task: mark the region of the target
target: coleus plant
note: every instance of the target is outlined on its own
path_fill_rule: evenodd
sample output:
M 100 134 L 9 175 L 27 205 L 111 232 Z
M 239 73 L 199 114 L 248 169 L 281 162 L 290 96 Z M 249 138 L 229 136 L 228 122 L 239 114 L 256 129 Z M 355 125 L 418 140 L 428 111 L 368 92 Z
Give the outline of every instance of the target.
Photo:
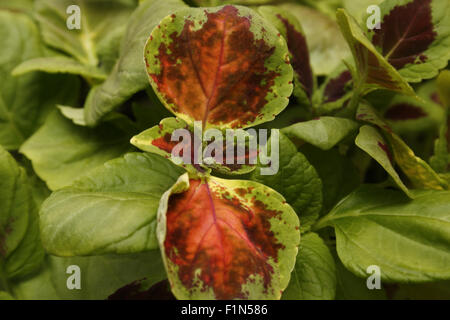
M 54 0 L 37 0 L 31 12 L 0 2 L 5 28 L 23 30 L 32 39 L 19 39 L 29 46 L 13 46 L 17 51 L 6 57 L 0 71 L 24 90 L 26 83 L 35 83 L 38 93 L 45 77 L 63 87 L 78 88 L 56 97 L 39 96 L 41 120 L 32 124 L 17 120 L 18 136 L 10 133 L 20 114 L 11 105 L 24 112 L 26 104 L 15 100 L 14 87 L 0 86 L 8 126 L 0 126 L 1 153 L 0 172 L 4 207 L 0 213 L 0 298 L 156 298 L 165 298 L 169 291 L 179 299 L 327 299 L 400 297 L 448 291 L 450 256 L 450 140 L 448 134 L 450 75 L 445 69 L 450 58 L 450 4 L 444 0 L 378 0 L 381 14 L 380 28 L 368 31 L 364 14 L 348 1 L 324 1 L 267 5 L 267 1 L 230 1 L 219 7 L 190 7 L 178 0 L 158 1 L 109 1 L 77 1 L 87 13 L 84 22 L 90 27 L 66 34 L 63 13 L 67 3 Z M 274 129 L 270 141 L 252 154 L 247 144 L 233 145 L 231 149 L 245 148 L 243 159 L 235 155 L 233 164 L 194 160 L 218 140 L 202 141 L 197 129 L 214 130 Z M 351 53 L 333 69 L 323 67 L 333 64 L 309 44 L 320 43 L 307 21 L 312 13 L 320 27 L 332 28 L 339 49 L 347 43 Z M 188 131 L 186 164 L 170 156 L 179 143 L 171 138 L 178 128 Z M 66 267 L 77 264 L 83 270 L 82 291 L 69 291 L 66 286 Z M 275 153 L 279 152 L 279 170 L 268 176 L 260 172 L 271 163 L 249 161 L 262 153 Z M 366 286 L 367 269 L 378 265 L 385 290 L 369 291 Z M 199 6 L 216 6 L 218 1 L 198 1 Z M 230 150 L 225 147 L 217 160 L 223 160 Z M 114 20 L 128 23 L 106 28 Z M 77 92 L 81 81 L 87 96 Z M 39 23 L 39 29 L 27 15 L 33 15 Z M 147 96 L 135 93 L 146 89 Z M 49 110 L 56 103 L 59 110 Z

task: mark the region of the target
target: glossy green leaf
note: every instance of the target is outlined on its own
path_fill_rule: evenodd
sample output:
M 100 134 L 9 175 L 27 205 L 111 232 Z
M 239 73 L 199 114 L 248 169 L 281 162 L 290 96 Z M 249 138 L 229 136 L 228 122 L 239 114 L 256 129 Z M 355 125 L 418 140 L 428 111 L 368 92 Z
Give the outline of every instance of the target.
M 369 7 L 370 6 L 375 5 L 379 5 L 385 0 L 360 0 L 356 1 L 352 0 L 343 0 L 343 7 L 347 10 L 349 14 L 356 18 L 357 21 L 361 21 L 363 25 L 367 23 L 362 18 L 367 17 L 368 13 L 367 11 Z
M 364 90 L 368 91 L 379 88 L 382 88 L 408 95 L 415 95 L 414 91 L 393 66 L 391 66 L 375 48 L 366 36 L 361 28 L 354 19 L 343 9 L 338 9 L 337 16 L 338 23 L 345 38 L 350 47 L 357 67 L 358 77 L 356 85 L 363 86 Z
M 289 12 L 297 18 L 303 28 L 306 38 L 310 54 L 311 65 L 315 75 L 328 75 L 340 64 L 342 60 L 350 56 L 351 54 L 348 48 L 336 22 L 325 14 L 311 8 L 292 3 L 280 4 L 280 7 Z
M 42 127 L 24 143 L 19 152 L 24 154 L 32 161 L 33 167 L 37 174 L 46 182 L 50 189 L 55 190 L 69 185 L 76 179 L 109 160 L 116 158 L 131 150 L 129 140 L 135 131 L 130 128 L 124 128 L 126 121 L 122 120 L 106 122 L 94 129 L 77 126 L 63 116 L 56 110 L 48 118 Z
M 57 76 L 38 73 L 31 73 L 18 77 L 13 77 L 10 72 L 19 64 L 25 60 L 41 56 L 43 52 L 40 41 L 38 31 L 32 20 L 23 14 L 5 11 L 0 11 L 0 45 L 9 50 L 2 50 L 0 54 L 0 99 L 0 145 L 10 150 L 18 148 L 43 122 L 56 103 L 66 103 L 70 104 L 77 98 L 79 83 L 77 79 L 61 75 Z
M 154 27 L 166 16 L 187 6 L 180 0 L 148 0 L 141 3 L 129 18 L 126 26 L 126 30 L 120 45 L 119 57 L 111 72 L 105 82 L 93 88 L 88 96 L 84 106 L 85 110 L 85 117 L 87 125 L 93 125 L 97 124 L 99 120 L 124 102 L 134 94 L 148 87 L 148 77 L 145 71 L 145 65 L 142 58 L 145 43 Z
M 283 299 L 288 300 L 331 300 L 335 298 L 336 284 L 336 274 L 334 258 L 331 254 L 329 249 L 322 239 L 316 233 L 308 233 L 303 236 L 299 248 L 296 264 L 292 273 L 289 285 L 283 294 Z
M 359 129 L 360 131 L 355 141 L 356 145 L 367 153 L 381 165 L 385 169 L 395 182 L 401 190 L 403 190 L 407 195 L 411 197 L 412 195 L 399 176 L 394 167 L 393 161 L 393 157 L 388 145 L 385 141 L 381 134 L 373 127 L 365 125 Z
M 9 153 L 0 147 L 0 191 L 0 203 L 2 204 L 0 208 L 0 278 L 6 280 L 25 276 L 37 269 L 42 261 L 44 256 L 44 252 L 39 240 L 39 234 L 37 206 L 33 199 L 31 187 L 27 176 L 24 169 L 20 167 Z
M 326 214 L 338 202 L 358 187 L 361 182 L 360 174 L 355 166 L 343 155 L 335 148 L 327 151 L 321 150 L 310 145 L 304 145 L 298 150 L 305 155 L 317 172 L 322 182 L 323 205 L 321 215 Z
M 367 277 L 370 275 L 367 275 L 363 278 L 356 276 L 348 270 L 345 267 L 339 259 L 335 251 L 332 252 L 335 257 L 336 275 L 337 286 L 336 284 L 336 293 L 335 300 L 386 300 L 386 294 L 385 290 L 381 289 L 376 289 L 372 290 L 368 289 L 367 284 Z
M 13 70 L 12 75 L 17 76 L 22 75 L 29 72 L 36 71 L 41 71 L 49 73 L 65 73 L 79 75 L 83 76 L 89 79 L 90 78 L 101 80 L 106 79 L 106 74 L 100 70 L 96 68 L 89 65 L 85 65 L 81 63 L 74 59 L 62 56 L 55 56 L 53 57 L 41 57 L 27 60 L 22 63 Z
M 429 190 L 425 191 L 414 191 L 414 199 L 410 200 L 400 192 L 391 190 L 385 190 L 370 186 L 364 186 L 353 193 L 340 203 L 325 217 L 315 227 L 332 226 L 336 229 L 337 253 L 346 267 L 360 277 L 367 277 L 366 268 L 375 265 L 380 267 L 382 281 L 393 282 L 421 282 L 442 279 L 450 279 L 450 253 L 448 249 L 450 245 L 450 192 Z
M 280 299 L 282 291 L 287 287 L 295 260 L 300 235 L 298 218 L 294 211 L 277 192 L 261 184 L 251 181 L 227 180 L 210 177 L 205 180 L 190 179 L 186 174 L 181 176 L 175 185 L 162 196 L 158 213 L 157 234 L 172 291 L 178 299 Z
M 301 226 L 301 231 L 308 229 L 317 219 L 322 208 L 322 182 L 313 166 L 308 161 L 306 157 L 300 152 L 298 152 L 294 144 L 284 135 L 280 133 L 279 146 L 279 169 L 277 173 L 273 175 L 262 175 L 259 166 L 254 170 L 250 177 L 253 180 L 261 183 L 274 189 L 284 196 L 300 218 Z
M 270 121 L 287 106 L 292 90 L 293 71 L 289 63 L 288 50 L 285 40 L 274 27 L 269 24 L 254 11 L 245 7 L 228 5 L 209 9 L 193 8 L 178 11 L 166 17 L 152 32 L 145 48 L 145 56 L 150 82 L 160 99 L 171 112 L 191 125 L 196 121 L 201 121 L 204 128 L 244 128 Z
M 182 171 L 160 156 L 140 153 L 130 153 L 121 158 L 112 160 L 76 181 L 70 186 L 54 192 L 44 203 L 41 209 L 40 216 L 41 237 L 44 246 L 48 252 L 60 256 L 88 255 L 110 253 L 132 253 L 157 248 L 157 242 L 155 233 L 156 225 L 156 215 L 160 198 L 165 191 L 174 183 Z
M 318 147 L 323 150 L 329 150 L 358 128 L 358 125 L 355 121 L 343 118 L 331 117 L 321 117 L 317 119 L 298 123 L 282 129 L 281 132 L 292 140 L 300 140 Z
M 36 17 L 40 24 L 41 31 L 44 41 L 50 46 L 65 52 L 76 59 L 82 64 L 96 70 L 93 68 L 103 69 L 102 62 L 102 58 L 99 53 L 99 48 L 106 45 L 104 42 L 112 40 L 111 35 L 115 33 L 124 26 L 134 8 L 134 1 L 114 1 L 96 0 L 92 1 L 82 0 L 36 0 Z M 80 29 L 69 29 L 67 23 L 74 20 L 68 21 L 69 17 L 77 13 L 74 10 L 67 13 L 68 9 L 71 5 L 75 5 L 79 7 L 80 11 Z
M 147 281 L 155 283 L 162 280 L 166 277 L 159 250 L 153 250 L 147 252 L 135 254 L 108 255 L 85 257 L 62 258 L 53 256 L 47 256 L 44 264 L 38 274 L 23 281 L 12 284 L 12 291 L 17 298 L 23 300 L 99 300 L 106 299 L 118 289 L 128 284 L 138 280 L 147 279 Z M 68 266 L 75 266 L 80 267 L 81 277 L 81 289 L 71 290 L 67 288 L 67 280 L 72 275 L 67 273 Z

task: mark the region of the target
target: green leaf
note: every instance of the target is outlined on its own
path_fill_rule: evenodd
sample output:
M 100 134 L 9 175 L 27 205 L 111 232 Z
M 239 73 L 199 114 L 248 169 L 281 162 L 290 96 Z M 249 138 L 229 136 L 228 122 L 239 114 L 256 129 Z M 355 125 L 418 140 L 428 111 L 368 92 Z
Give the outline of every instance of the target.
M 372 265 L 380 266 L 382 281 L 390 282 L 420 282 L 444 279 L 450 279 L 450 271 L 448 267 L 450 260 L 450 253 L 448 249 L 450 245 L 450 192 L 429 190 L 425 191 L 414 191 L 414 199 L 410 200 L 400 192 L 391 190 L 385 190 L 370 186 L 364 186 L 353 193 L 340 203 L 325 217 L 315 227 L 332 226 L 336 229 L 337 253 L 346 267 L 360 277 L 367 277 L 366 268 Z
M 415 95 L 414 91 L 393 66 L 390 65 L 386 60 L 375 48 L 366 36 L 361 28 L 354 19 L 343 9 L 338 9 L 337 14 L 338 23 L 345 38 L 350 47 L 357 67 L 358 74 L 358 79 L 356 79 L 356 86 L 362 86 L 365 92 L 381 88 L 387 89 L 408 95 Z
M 54 56 L 52 57 L 43 57 L 27 60 L 22 63 L 15 68 L 12 73 L 13 76 L 18 76 L 33 71 L 41 71 L 49 73 L 65 73 L 79 75 L 83 76 L 87 78 L 91 78 L 101 80 L 105 80 L 107 75 L 100 70 L 96 68 L 89 65 L 85 65 L 81 63 L 74 59 L 62 56 Z
M 158 154 L 168 159 L 171 159 L 171 154 L 173 147 L 179 143 L 178 141 L 171 141 L 172 133 L 178 129 L 189 129 L 188 125 L 182 120 L 177 118 L 170 117 L 162 119 L 159 124 L 151 128 L 146 130 L 139 134 L 135 136 L 131 140 L 131 144 L 144 151 Z
M 141 3 L 128 20 L 126 31 L 121 43 L 119 58 L 105 82 L 100 85 L 93 88 L 88 96 L 84 106 L 85 110 L 85 117 L 87 125 L 95 125 L 106 114 L 113 110 L 124 102 L 135 93 L 148 87 L 148 77 L 145 70 L 145 65 L 142 59 L 145 43 L 154 27 L 166 16 L 187 6 L 180 0 L 167 0 L 163 1 L 155 0 L 148 0 Z
M 178 299 L 280 299 L 282 291 L 288 286 L 291 271 L 294 266 L 300 234 L 298 218 L 294 211 L 277 192 L 261 184 L 251 181 L 227 180 L 211 177 L 204 180 L 189 179 L 188 174 L 184 174 L 171 189 L 166 192 L 161 199 L 158 215 L 157 234 L 172 291 Z
M 13 1 L 7 0 L 0 0 L 0 10 L 5 9 L 27 12 L 32 10 L 33 6 L 33 0 L 17 0 Z
M 347 10 L 349 14 L 356 18 L 357 21 L 362 21 L 365 25 L 366 23 L 367 22 L 362 19 L 368 15 L 367 10 L 369 6 L 374 5 L 378 5 L 384 1 L 385 0 L 357 0 L 359 1 L 351 0 L 343 0 L 343 7 Z
M 39 273 L 30 278 L 13 284 L 12 289 L 17 298 L 23 300 L 95 300 L 106 299 L 118 289 L 134 281 L 145 279 L 151 283 L 156 283 L 166 278 L 165 272 L 160 253 L 157 249 L 152 251 L 136 254 L 108 255 L 85 257 L 62 258 L 53 256 L 47 256 L 45 262 Z M 74 265 L 79 266 L 81 274 L 81 290 L 71 290 L 67 288 L 67 281 L 71 274 L 67 274 L 67 268 Z
M 15 300 L 14 297 L 12 297 L 9 293 L 2 291 L 0 291 L 0 301 L 5 300 Z
M 442 102 L 446 111 L 446 117 L 444 117 L 444 121 L 441 126 L 439 132 L 439 136 L 435 143 L 434 154 L 430 160 L 430 164 L 436 172 L 443 173 L 447 173 L 450 169 L 450 139 L 449 135 L 450 121 L 449 107 L 450 109 L 450 96 L 449 92 L 450 84 L 450 71 L 445 70 L 442 71 L 437 80 L 438 96 L 438 101 Z
M 323 151 L 310 145 L 304 145 L 298 150 L 306 156 L 308 160 L 313 166 L 319 175 L 322 182 L 323 206 L 321 214 L 326 214 L 338 202 L 359 186 L 361 178 L 357 169 L 347 158 L 340 154 L 337 149 L 332 149 L 328 151 Z
M 277 173 L 273 175 L 262 175 L 258 166 L 251 175 L 250 179 L 261 183 L 274 189 L 284 196 L 300 218 L 302 231 L 308 229 L 317 219 L 322 208 L 322 183 L 316 171 L 303 154 L 299 152 L 293 143 L 284 135 L 280 133 L 279 146 L 279 169 Z
M 329 249 L 322 239 L 316 233 L 308 233 L 303 236 L 299 248 L 296 264 L 292 273 L 289 285 L 283 294 L 283 299 L 288 300 L 331 300 L 335 298 L 336 284 L 336 273 L 334 259 Z
M 442 101 L 443 106 L 447 108 L 447 109 L 450 108 L 450 95 L 449 91 L 450 85 L 450 71 L 448 70 L 443 70 L 437 79 L 437 86 L 440 98 Z
M 194 121 L 201 121 L 204 128 L 244 128 L 270 121 L 287 106 L 293 88 L 292 84 L 293 72 L 289 63 L 288 49 L 285 41 L 274 27 L 269 24 L 251 9 L 244 7 L 227 6 L 207 9 L 193 8 L 178 11 L 166 17 L 152 32 L 145 48 L 145 56 L 150 82 L 160 99 L 169 110 L 193 127 Z
M 92 1 L 82 0 L 37 0 L 35 5 L 36 11 L 36 17 L 40 24 L 43 39 L 50 46 L 65 52 L 76 59 L 82 64 L 91 68 L 97 68 L 102 69 L 101 65 L 102 61 L 98 48 L 105 45 L 104 41 L 112 41 L 110 35 L 115 33 L 117 29 L 123 28 L 135 6 L 133 1 L 114 1 L 96 0 Z M 80 29 L 68 30 L 67 21 L 74 13 L 68 14 L 66 12 L 70 5 L 77 5 L 80 9 Z
M 111 253 L 133 253 L 157 248 L 157 242 L 155 233 L 156 223 L 156 215 L 160 197 L 176 180 L 183 171 L 159 156 L 150 154 L 130 153 L 122 157 L 108 162 L 76 181 L 70 186 L 54 192 L 44 203 L 41 209 L 40 216 L 41 237 L 44 246 L 49 253 L 61 256 L 88 255 Z
M 337 256 L 336 252 L 332 252 L 335 257 L 336 273 L 337 286 L 336 284 L 336 300 L 386 300 L 386 293 L 384 289 L 369 290 L 367 286 L 367 280 L 368 274 L 363 278 L 359 278 L 349 271 L 344 266 Z
M 381 165 L 385 169 L 395 182 L 401 190 L 403 190 L 408 196 L 412 197 L 412 195 L 402 181 L 400 177 L 396 171 L 393 165 L 393 160 L 391 152 L 387 144 L 381 134 L 373 127 L 365 125 L 360 128 L 360 132 L 357 137 L 355 141 L 356 145 L 367 153 Z
M 44 256 L 44 252 L 39 239 L 39 233 L 37 212 L 37 208 L 32 195 L 31 187 L 24 169 L 20 167 L 9 153 L 0 147 L 0 191 L 0 202 L 2 205 L 0 211 L 0 278 L 5 280 L 22 277 L 28 274 L 38 268 Z
M 56 103 L 66 103 L 71 104 L 77 97 L 79 86 L 78 79 L 61 75 L 57 76 L 38 73 L 31 73 L 18 77 L 11 76 L 11 72 L 18 64 L 28 59 L 42 56 L 42 49 L 37 28 L 29 17 L 23 14 L 0 11 L 0 45 L 9 50 L 3 50 L 0 54 L 0 99 L 0 145 L 10 150 L 17 149 L 43 122 Z
M 81 108 L 76 108 L 68 106 L 58 105 L 57 106 L 61 113 L 63 115 L 68 119 L 72 120 L 73 123 L 80 126 L 86 126 L 85 120 L 84 117 L 84 110 Z
M 358 125 L 355 121 L 343 118 L 331 117 L 320 117 L 320 118 L 313 120 L 298 123 L 282 129 L 281 132 L 292 140 L 300 140 L 318 147 L 323 150 L 329 150 L 358 128 Z
M 423 160 L 416 156 L 411 148 L 397 135 L 391 129 L 381 118 L 371 106 L 362 103 L 357 110 L 357 119 L 371 123 L 377 126 L 384 131 L 393 151 L 393 156 L 395 161 L 407 176 L 415 188 L 422 189 L 430 189 L 441 190 L 448 187 L 447 183 L 437 175 L 437 173 Z
M 93 169 L 109 160 L 116 158 L 133 149 L 129 144 L 129 140 L 135 131 L 131 128 L 126 130 L 120 126 L 126 122 L 122 120 L 105 122 L 95 129 L 77 126 L 63 116 L 56 110 L 48 118 L 42 127 L 21 146 L 20 152 L 26 155 L 32 162 L 34 170 L 46 182 L 50 189 L 55 190 L 69 185 L 81 175 L 87 174 Z
M 379 52 L 392 66 L 398 70 L 400 75 L 408 82 L 419 82 L 423 79 L 429 79 L 435 77 L 441 68 L 445 68 L 450 58 L 450 5 L 448 1 L 436 0 L 387 0 L 380 3 L 381 19 L 381 24 L 379 29 L 368 30 L 369 38 Z M 411 17 L 406 20 L 402 20 L 405 17 Z
M 328 75 L 340 64 L 342 60 L 350 56 L 350 52 L 336 22 L 334 21 L 325 14 L 311 8 L 291 3 L 281 4 L 280 7 L 294 15 L 302 25 L 306 38 L 310 54 L 311 65 L 315 75 Z

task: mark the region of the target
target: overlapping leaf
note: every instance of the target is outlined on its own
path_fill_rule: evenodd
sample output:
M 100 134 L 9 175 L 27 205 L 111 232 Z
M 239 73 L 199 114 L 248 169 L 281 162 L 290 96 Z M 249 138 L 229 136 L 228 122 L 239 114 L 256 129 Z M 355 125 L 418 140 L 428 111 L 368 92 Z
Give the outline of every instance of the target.
M 124 102 L 134 94 L 148 87 L 148 77 L 145 71 L 145 65 L 142 60 L 145 43 L 154 27 L 158 24 L 161 19 L 175 11 L 187 7 L 181 0 L 148 0 L 140 3 L 138 7 L 129 18 L 123 38 L 120 45 L 119 57 L 107 79 L 101 84 L 92 89 L 87 98 L 84 105 L 86 123 L 91 126 L 96 125 L 105 115 L 113 110 Z
M 308 161 L 302 153 L 298 152 L 296 146 L 284 135 L 280 133 L 279 144 L 279 169 L 274 175 L 263 175 L 258 167 L 251 173 L 251 179 L 264 184 L 274 189 L 284 196 L 300 218 L 302 231 L 307 230 L 315 221 L 319 216 L 322 206 L 323 195 L 322 194 L 322 183 L 314 167 Z
M 131 153 L 109 162 L 76 181 L 70 186 L 54 192 L 42 205 L 40 216 L 41 238 L 44 246 L 48 252 L 60 256 L 88 255 L 110 253 L 133 253 L 157 248 L 156 231 L 156 215 L 160 197 L 176 180 L 183 171 L 158 155 Z
M 280 299 L 282 291 L 288 286 L 291 271 L 294 265 L 299 241 L 299 224 L 297 216 L 281 195 L 269 188 L 251 181 L 224 180 L 210 177 L 206 180 L 190 180 L 186 174 L 162 197 L 158 214 L 158 237 L 170 283 L 175 296 L 179 299 Z
M 367 277 L 366 268 L 373 265 L 380 266 L 382 281 L 419 282 L 450 278 L 450 271 L 448 267 L 450 260 L 450 253 L 448 249 L 450 245 L 450 192 L 429 190 L 425 191 L 414 191 L 414 200 L 410 200 L 400 192 L 391 190 L 382 190 L 369 186 L 364 186 L 353 193 L 335 207 L 330 214 L 321 220 L 317 227 L 330 225 L 335 227 L 337 240 L 337 251 L 341 260 L 347 268 L 360 277 Z
M 350 47 L 355 60 L 358 73 L 358 77 L 356 85 L 361 86 L 364 90 L 369 91 L 378 88 L 382 88 L 410 95 L 415 95 L 414 91 L 398 72 L 376 49 L 366 36 L 361 28 L 354 19 L 343 9 L 339 9 L 337 13 L 337 19 L 342 32 Z
M 285 3 L 280 5 L 280 7 L 292 14 L 300 22 L 306 36 L 307 43 L 310 54 L 311 65 L 315 75 L 328 75 L 339 66 L 342 60 L 350 56 L 351 54 L 348 48 L 336 22 L 325 14 L 312 8 L 292 3 Z M 318 2 L 316 1 L 310 3 L 313 4 Z M 334 16 L 335 10 L 332 11 Z
M 355 121 L 343 118 L 331 117 L 320 117 L 320 118 L 308 121 L 298 123 L 282 129 L 281 132 L 293 140 L 301 140 L 318 147 L 323 150 L 329 150 L 337 144 L 343 139 L 358 128 L 358 125 Z
M 288 11 L 278 7 L 272 6 L 263 6 L 258 8 L 258 12 L 265 18 L 271 22 L 283 36 L 286 40 L 290 54 L 290 59 L 294 72 L 294 94 L 302 101 L 310 101 L 312 97 L 314 89 L 314 79 L 310 62 L 309 53 L 305 35 L 303 31 L 302 27 L 297 18 Z
M 432 189 L 441 190 L 448 187 L 447 183 L 437 175 L 431 167 L 423 160 L 416 156 L 409 146 L 397 135 L 391 129 L 377 114 L 369 105 L 361 104 L 357 113 L 357 119 L 371 123 L 377 126 L 384 131 L 393 151 L 393 157 L 395 161 L 407 176 L 415 188 Z
M 360 148 L 366 152 L 374 159 L 385 169 L 395 182 L 408 196 L 412 196 L 408 189 L 405 185 L 396 171 L 394 167 L 393 158 L 392 154 L 388 145 L 382 136 L 376 128 L 366 125 L 360 128 L 360 132 L 355 140 L 355 144 Z
M 105 122 L 96 128 L 87 128 L 78 126 L 62 116 L 56 109 L 47 119 L 43 126 L 21 146 L 20 152 L 26 155 L 32 162 L 34 170 L 46 182 L 50 189 L 55 190 L 69 185 L 76 179 L 106 162 L 124 154 L 132 149 L 129 143 L 129 139 L 134 133 L 133 127 L 128 124 L 127 118 L 121 118 L 114 121 Z
M 0 96 L 0 144 L 7 149 L 16 149 L 41 125 L 56 103 L 64 103 L 71 104 L 77 97 L 79 86 L 77 79 L 64 76 L 57 76 L 38 73 L 32 73 L 17 77 L 11 76 L 11 71 L 21 62 L 28 59 L 42 56 L 43 50 L 37 28 L 31 19 L 25 15 L 16 12 L 0 11 L 0 43 L 3 48 L 8 48 L 0 52 Z
M 9 153 L 0 147 L 0 187 L 1 191 L 0 196 L 0 277 L 5 280 L 26 276 L 37 269 L 42 262 L 44 255 L 44 251 L 40 243 L 39 236 L 38 216 L 37 207 L 33 199 L 31 187 L 24 169 L 20 167 Z
M 308 233 L 302 237 L 295 267 L 292 273 L 292 279 L 283 295 L 283 299 L 290 300 L 329 300 L 334 299 L 336 290 L 336 273 L 334 259 L 329 249 L 322 239 L 316 233 Z

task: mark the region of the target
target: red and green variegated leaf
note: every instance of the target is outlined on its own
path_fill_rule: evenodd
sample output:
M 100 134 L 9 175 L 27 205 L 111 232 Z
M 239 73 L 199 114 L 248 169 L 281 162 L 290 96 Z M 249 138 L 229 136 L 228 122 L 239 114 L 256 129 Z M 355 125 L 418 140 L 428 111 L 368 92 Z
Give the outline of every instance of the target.
M 442 190 L 447 188 L 447 183 L 442 179 L 438 175 L 425 161 L 415 155 L 413 151 L 398 135 L 394 133 L 390 127 L 385 123 L 372 107 L 364 104 L 361 104 L 357 112 L 357 119 L 371 123 L 381 128 L 386 133 L 386 137 L 389 142 L 392 149 L 394 160 L 402 170 L 411 182 L 414 187 L 420 189 L 429 189 Z
M 180 119 L 176 118 L 164 118 L 158 125 L 146 130 L 135 136 L 131 140 L 131 144 L 144 151 L 158 154 L 168 159 L 172 160 L 175 164 L 180 165 L 185 168 L 188 172 L 195 173 L 200 170 L 202 172 L 204 168 L 199 166 L 195 166 L 194 155 L 193 130 L 189 127 L 187 123 Z M 178 144 L 181 150 L 175 154 L 185 157 L 184 152 L 188 152 L 189 156 L 188 157 L 189 161 L 183 161 L 185 158 L 172 157 L 172 151 Z M 180 129 L 186 129 L 190 136 L 180 136 L 177 138 L 173 139 L 173 133 Z
M 450 2 L 446 0 L 387 0 L 380 4 L 381 14 L 381 24 L 380 29 L 369 30 L 369 37 L 376 48 L 391 65 L 409 82 L 416 82 L 435 77 L 439 70 L 446 66 L 450 57 Z
M 396 171 L 394 167 L 393 159 L 392 154 L 387 143 L 386 143 L 384 139 L 377 129 L 369 125 L 365 125 L 359 129 L 360 131 L 355 141 L 356 145 L 368 154 L 380 164 L 392 178 L 397 185 L 402 190 L 410 197 L 412 196 L 408 189 L 405 185 Z
M 158 214 L 157 234 L 162 254 L 172 291 L 178 299 L 280 299 L 283 290 L 287 287 L 297 254 L 300 235 L 298 216 L 279 193 L 261 184 L 252 181 L 226 180 L 211 177 L 206 180 L 191 180 L 186 173 L 178 181 L 161 199 Z
M 351 49 L 358 71 L 358 80 L 359 85 L 363 85 L 364 91 L 368 91 L 380 88 L 382 88 L 408 95 L 415 95 L 414 91 L 393 66 L 390 65 L 387 61 L 375 48 L 365 35 L 363 31 L 356 21 L 343 9 L 337 10 L 337 20 L 343 34 Z
M 163 19 L 153 31 L 145 47 L 145 58 L 150 82 L 164 105 L 176 115 L 190 124 L 194 121 L 202 121 L 203 128 L 244 128 L 271 120 L 286 107 L 293 88 L 292 82 L 293 73 L 285 40 L 278 32 L 255 12 L 249 8 L 228 5 L 223 7 L 209 8 L 192 8 L 179 11 Z
M 383 117 L 392 128 L 396 132 L 400 134 L 411 132 L 434 130 L 439 127 L 445 117 L 445 110 L 439 105 L 431 101 L 420 100 L 414 97 L 399 95 L 395 95 L 382 111 Z
M 256 137 L 245 133 L 243 129 L 232 130 L 235 135 L 243 138 L 234 138 L 233 154 L 227 162 L 227 156 L 229 148 L 227 144 L 227 137 L 226 133 L 219 130 L 215 131 L 216 135 L 209 137 L 206 136 L 201 129 L 195 130 L 181 119 L 175 118 L 164 118 L 158 125 L 146 130 L 135 136 L 131 139 L 131 143 L 135 146 L 144 151 L 159 154 L 179 165 L 183 167 L 189 172 L 195 175 L 199 173 L 210 173 L 212 169 L 221 173 L 234 175 L 245 174 L 255 170 L 259 147 L 256 140 Z M 175 134 L 177 129 L 184 131 Z M 194 144 L 194 139 L 198 140 Z
M 286 39 L 290 55 L 290 59 L 294 72 L 294 95 L 301 101 L 310 101 L 313 93 L 315 84 L 311 66 L 308 48 L 306 38 L 301 25 L 297 18 L 291 14 L 286 10 L 279 7 L 271 6 L 263 6 L 258 8 L 258 12 L 265 18 L 273 24 L 283 36 Z
M 341 64 L 329 75 L 316 93 L 314 99 L 316 101 L 320 101 L 320 104 L 317 108 L 319 114 L 328 114 L 333 111 L 342 108 L 351 98 L 353 90 L 353 81 L 352 74 L 345 64 Z

